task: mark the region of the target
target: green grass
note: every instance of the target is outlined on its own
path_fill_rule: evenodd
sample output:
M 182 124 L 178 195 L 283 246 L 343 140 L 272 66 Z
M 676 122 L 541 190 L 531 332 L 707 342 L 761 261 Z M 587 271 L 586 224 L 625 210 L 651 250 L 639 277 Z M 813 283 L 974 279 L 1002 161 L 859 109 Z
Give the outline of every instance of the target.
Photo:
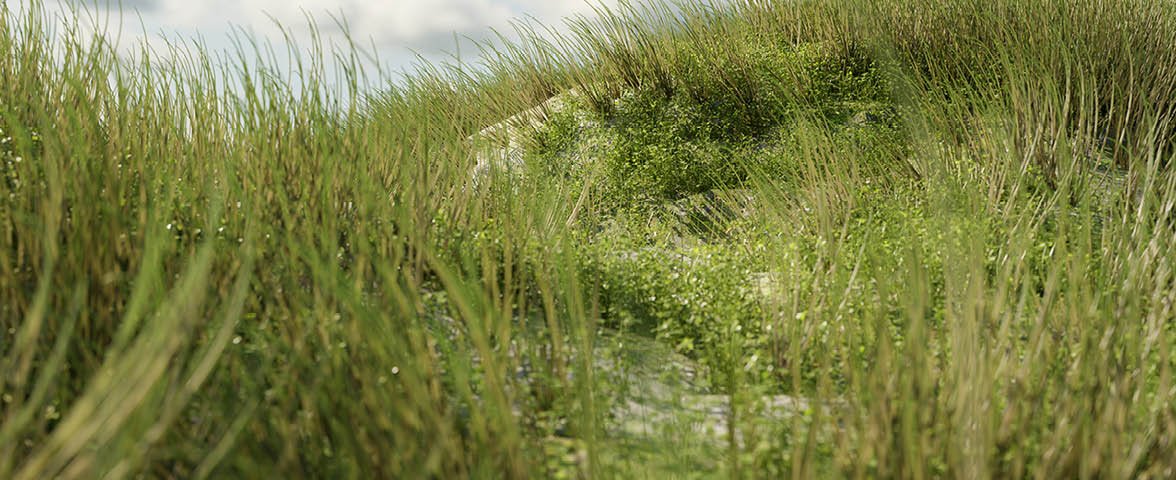
M 191 48 L 165 60 L 143 52 L 127 62 L 100 36 L 84 37 L 77 25 L 54 31 L 37 3 L 26 15 L 0 6 L 0 383 L 0 478 L 633 478 L 876 478 L 1170 478 L 1176 468 L 1176 311 L 1176 178 L 1171 169 L 1176 131 L 1176 9 L 1162 1 L 811 1 L 623 7 L 572 22 L 569 34 L 486 48 L 482 66 L 423 65 L 409 78 L 372 87 L 354 68 L 329 92 L 324 61 L 358 65 L 356 51 L 321 52 L 282 66 L 249 41 L 227 57 Z M 513 139 L 479 139 L 479 132 L 555 96 L 561 104 L 500 129 Z M 651 428 L 633 430 L 647 402 L 659 402 Z M 703 421 L 722 421 L 719 434 L 699 432 Z M 802 407 L 771 411 L 785 397 Z

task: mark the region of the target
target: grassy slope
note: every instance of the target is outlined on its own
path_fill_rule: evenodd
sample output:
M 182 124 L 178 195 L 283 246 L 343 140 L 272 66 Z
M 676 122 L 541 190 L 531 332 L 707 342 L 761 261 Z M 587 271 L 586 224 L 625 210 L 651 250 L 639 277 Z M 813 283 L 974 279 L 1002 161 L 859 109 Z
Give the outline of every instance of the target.
M 533 41 L 493 52 L 483 72 L 424 68 L 405 85 L 373 98 L 341 98 L 283 84 L 278 68 L 241 51 L 236 64 L 217 65 L 199 53 L 120 66 L 110 49 L 68 32 L 50 39 L 39 13 L 0 16 L 0 252 L 0 478 L 88 477 L 427 477 L 636 476 L 1168 477 L 1176 465 L 1176 395 L 1172 382 L 1176 178 L 1171 173 L 1176 11 L 1159 1 L 783 1 L 718 10 L 699 5 L 609 12 L 556 42 Z M 664 381 L 627 375 L 671 358 L 666 347 L 683 352 L 700 371 L 699 388 L 723 398 L 730 435 L 709 440 L 680 425 L 635 438 L 617 432 L 627 402 Z M 579 93 L 538 128 L 519 128 L 522 167 L 475 183 L 470 175 L 487 148 L 474 133 L 568 89 Z M 785 393 L 811 405 L 786 419 L 756 412 Z M 307 58 L 304 79 L 320 86 L 319 62 Z M 223 93 L 234 81 L 248 86 L 243 97 Z

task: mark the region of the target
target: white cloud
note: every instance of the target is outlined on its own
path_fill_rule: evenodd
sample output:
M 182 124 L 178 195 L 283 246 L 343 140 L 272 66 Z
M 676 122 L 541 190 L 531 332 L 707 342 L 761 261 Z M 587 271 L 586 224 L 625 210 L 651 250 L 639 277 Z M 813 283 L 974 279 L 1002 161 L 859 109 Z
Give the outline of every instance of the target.
M 510 21 L 525 16 L 534 17 L 545 25 L 560 26 L 564 17 L 593 12 L 589 0 L 255 0 L 123 0 L 124 8 L 137 8 L 150 32 L 177 32 L 182 35 L 200 32 L 208 39 L 228 31 L 228 25 L 247 28 L 268 37 L 278 34 L 273 20 L 296 32 L 305 34 L 307 24 L 306 15 L 310 14 L 317 22 L 320 32 L 330 37 L 340 37 L 332 16 L 345 19 L 354 39 L 365 44 L 372 40 L 380 49 L 412 49 L 427 53 L 451 48 L 454 36 L 481 39 L 490 38 L 494 29 L 509 36 L 512 32 Z M 54 0 L 63 3 L 90 3 L 83 0 Z M 99 0 L 100 4 L 117 5 L 119 0 Z M 615 0 L 605 2 L 615 4 Z
M 87 30 L 94 28 L 105 30 L 110 40 L 113 32 L 122 32 L 116 40 L 124 54 L 135 52 L 144 41 L 157 53 L 168 57 L 167 44 L 199 37 L 209 52 L 234 51 L 234 29 L 244 30 L 261 42 L 269 41 L 274 44 L 280 68 L 286 61 L 283 36 L 274 21 L 283 26 L 302 50 L 311 45 L 307 15 L 311 16 L 326 47 L 345 45 L 345 38 L 335 19 L 344 19 L 353 40 L 367 53 L 375 47 L 376 61 L 389 73 L 412 70 L 418 54 L 433 62 L 450 60 L 449 52 L 459 49 L 462 61 L 477 63 L 477 49 L 468 41 L 495 41 L 495 30 L 510 40 L 517 38 L 510 22 L 531 17 L 543 26 L 564 32 L 564 18 L 578 15 L 592 16 L 595 5 L 615 6 L 619 0 L 121 0 L 124 9 L 120 18 L 117 7 L 120 0 L 44 0 L 49 11 L 61 11 L 65 5 L 85 5 L 96 12 L 98 26 L 82 25 Z M 375 80 L 373 59 L 362 57 L 363 68 Z M 327 67 L 330 72 L 339 72 L 328 58 Z M 16 0 L 19 6 L 29 0 Z

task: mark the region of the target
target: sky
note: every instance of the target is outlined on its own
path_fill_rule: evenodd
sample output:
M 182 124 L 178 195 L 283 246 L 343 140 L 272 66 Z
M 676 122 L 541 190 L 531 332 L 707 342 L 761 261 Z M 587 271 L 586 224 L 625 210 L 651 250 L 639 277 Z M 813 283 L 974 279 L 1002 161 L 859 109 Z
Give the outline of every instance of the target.
M 336 19 L 344 19 L 354 39 L 368 49 L 374 47 L 376 60 L 390 72 L 410 70 L 418 54 L 433 62 L 452 58 L 449 52 L 460 51 L 464 61 L 473 61 L 476 51 L 466 39 L 485 40 L 494 38 L 494 30 L 514 38 L 511 21 L 530 16 L 544 25 L 563 30 L 563 19 L 575 15 L 593 16 L 593 5 L 615 6 L 616 0 L 523 0 L 121 0 L 121 15 L 118 0 L 43 0 L 49 12 L 69 12 L 64 6 L 85 6 L 96 21 L 85 21 L 88 28 L 103 24 L 108 33 L 120 30 L 119 46 L 128 52 L 145 39 L 158 50 L 164 50 L 165 39 L 191 39 L 199 36 L 211 51 L 232 50 L 231 34 L 235 30 L 248 32 L 281 46 L 282 36 L 274 21 L 286 27 L 298 43 L 305 46 L 311 42 L 307 14 L 313 17 L 324 40 L 343 45 L 345 37 Z

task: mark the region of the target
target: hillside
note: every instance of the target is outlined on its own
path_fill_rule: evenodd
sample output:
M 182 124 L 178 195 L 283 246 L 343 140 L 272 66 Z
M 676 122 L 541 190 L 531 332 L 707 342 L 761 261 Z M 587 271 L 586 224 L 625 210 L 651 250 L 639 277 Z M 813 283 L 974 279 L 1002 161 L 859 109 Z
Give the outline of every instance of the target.
M 423 65 L 411 77 L 369 88 L 354 69 L 339 92 L 325 90 L 325 61 L 353 61 L 357 52 L 335 51 L 290 67 L 246 47 L 229 58 L 198 50 L 128 58 L 76 28 L 53 34 L 43 10 L 0 11 L 0 478 L 1042 478 L 1171 478 L 1176 467 L 1176 310 L 1176 141 L 1176 8 L 1166 2 L 1071 0 L 802 0 L 623 7 L 571 22 L 570 34 L 487 48 L 481 66 Z

